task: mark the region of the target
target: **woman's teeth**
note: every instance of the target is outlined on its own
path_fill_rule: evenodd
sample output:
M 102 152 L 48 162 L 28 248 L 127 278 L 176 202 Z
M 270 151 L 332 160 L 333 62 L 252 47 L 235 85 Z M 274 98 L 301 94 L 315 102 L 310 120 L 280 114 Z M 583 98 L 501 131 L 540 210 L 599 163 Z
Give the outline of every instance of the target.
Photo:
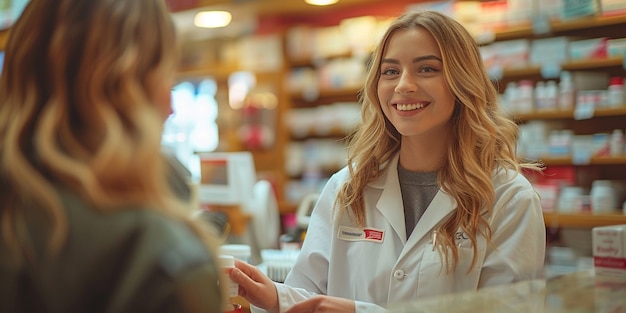
M 396 106 L 399 111 L 408 111 L 413 110 L 420 109 L 424 107 L 424 104 L 397 104 Z

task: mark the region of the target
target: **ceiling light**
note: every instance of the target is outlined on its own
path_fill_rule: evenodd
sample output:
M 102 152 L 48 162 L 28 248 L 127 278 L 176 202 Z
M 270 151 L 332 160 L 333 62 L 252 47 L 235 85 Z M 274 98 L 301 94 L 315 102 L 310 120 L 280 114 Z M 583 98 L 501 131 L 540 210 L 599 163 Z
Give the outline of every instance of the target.
M 194 20 L 194 25 L 198 27 L 207 28 L 218 28 L 227 26 L 231 22 L 232 16 L 230 12 L 224 11 L 201 11 L 196 14 Z
M 313 5 L 323 6 L 327 5 L 331 5 L 336 3 L 340 0 L 305 0 L 306 3 Z

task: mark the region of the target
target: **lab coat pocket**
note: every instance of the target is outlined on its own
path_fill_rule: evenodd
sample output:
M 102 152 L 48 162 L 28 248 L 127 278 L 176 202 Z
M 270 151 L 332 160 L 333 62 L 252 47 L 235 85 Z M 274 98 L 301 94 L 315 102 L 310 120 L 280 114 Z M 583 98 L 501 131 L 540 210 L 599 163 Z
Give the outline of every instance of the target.
M 437 250 L 433 248 L 431 243 L 424 250 L 421 264 L 420 265 L 418 283 L 418 298 L 441 295 L 451 293 L 477 289 L 480 276 L 480 260 L 468 271 L 472 262 L 473 250 L 471 247 L 458 247 L 459 258 L 456 267 L 448 272 L 442 258 Z

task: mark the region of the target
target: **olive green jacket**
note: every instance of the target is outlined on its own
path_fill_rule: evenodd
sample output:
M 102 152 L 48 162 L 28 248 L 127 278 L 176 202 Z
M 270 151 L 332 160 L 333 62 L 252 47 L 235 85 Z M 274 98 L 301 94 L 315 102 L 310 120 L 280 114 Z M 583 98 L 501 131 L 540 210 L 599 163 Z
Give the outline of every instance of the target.
M 67 313 L 88 312 L 92 313 L 151 312 L 221 312 L 222 296 L 218 281 L 218 267 L 209 252 L 187 226 L 149 209 L 131 208 L 113 213 L 101 213 L 70 192 L 59 191 L 66 212 L 69 232 L 66 244 L 58 257 L 46 260 L 42 251 L 47 234 L 45 217 L 32 207 L 23 208 L 27 231 L 35 248 L 34 259 L 23 263 L 19 267 L 11 263 L 6 243 L 0 240 L 0 312 L 58 312 Z

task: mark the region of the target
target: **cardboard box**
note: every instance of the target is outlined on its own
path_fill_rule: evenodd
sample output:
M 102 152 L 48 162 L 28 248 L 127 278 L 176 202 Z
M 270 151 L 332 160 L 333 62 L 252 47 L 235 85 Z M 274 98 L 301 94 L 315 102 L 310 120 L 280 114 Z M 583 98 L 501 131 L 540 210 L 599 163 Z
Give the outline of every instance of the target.
M 626 278 L 626 225 L 617 225 L 613 226 L 594 227 L 592 230 L 592 238 L 594 266 L 596 276 L 603 275 L 616 276 Z

